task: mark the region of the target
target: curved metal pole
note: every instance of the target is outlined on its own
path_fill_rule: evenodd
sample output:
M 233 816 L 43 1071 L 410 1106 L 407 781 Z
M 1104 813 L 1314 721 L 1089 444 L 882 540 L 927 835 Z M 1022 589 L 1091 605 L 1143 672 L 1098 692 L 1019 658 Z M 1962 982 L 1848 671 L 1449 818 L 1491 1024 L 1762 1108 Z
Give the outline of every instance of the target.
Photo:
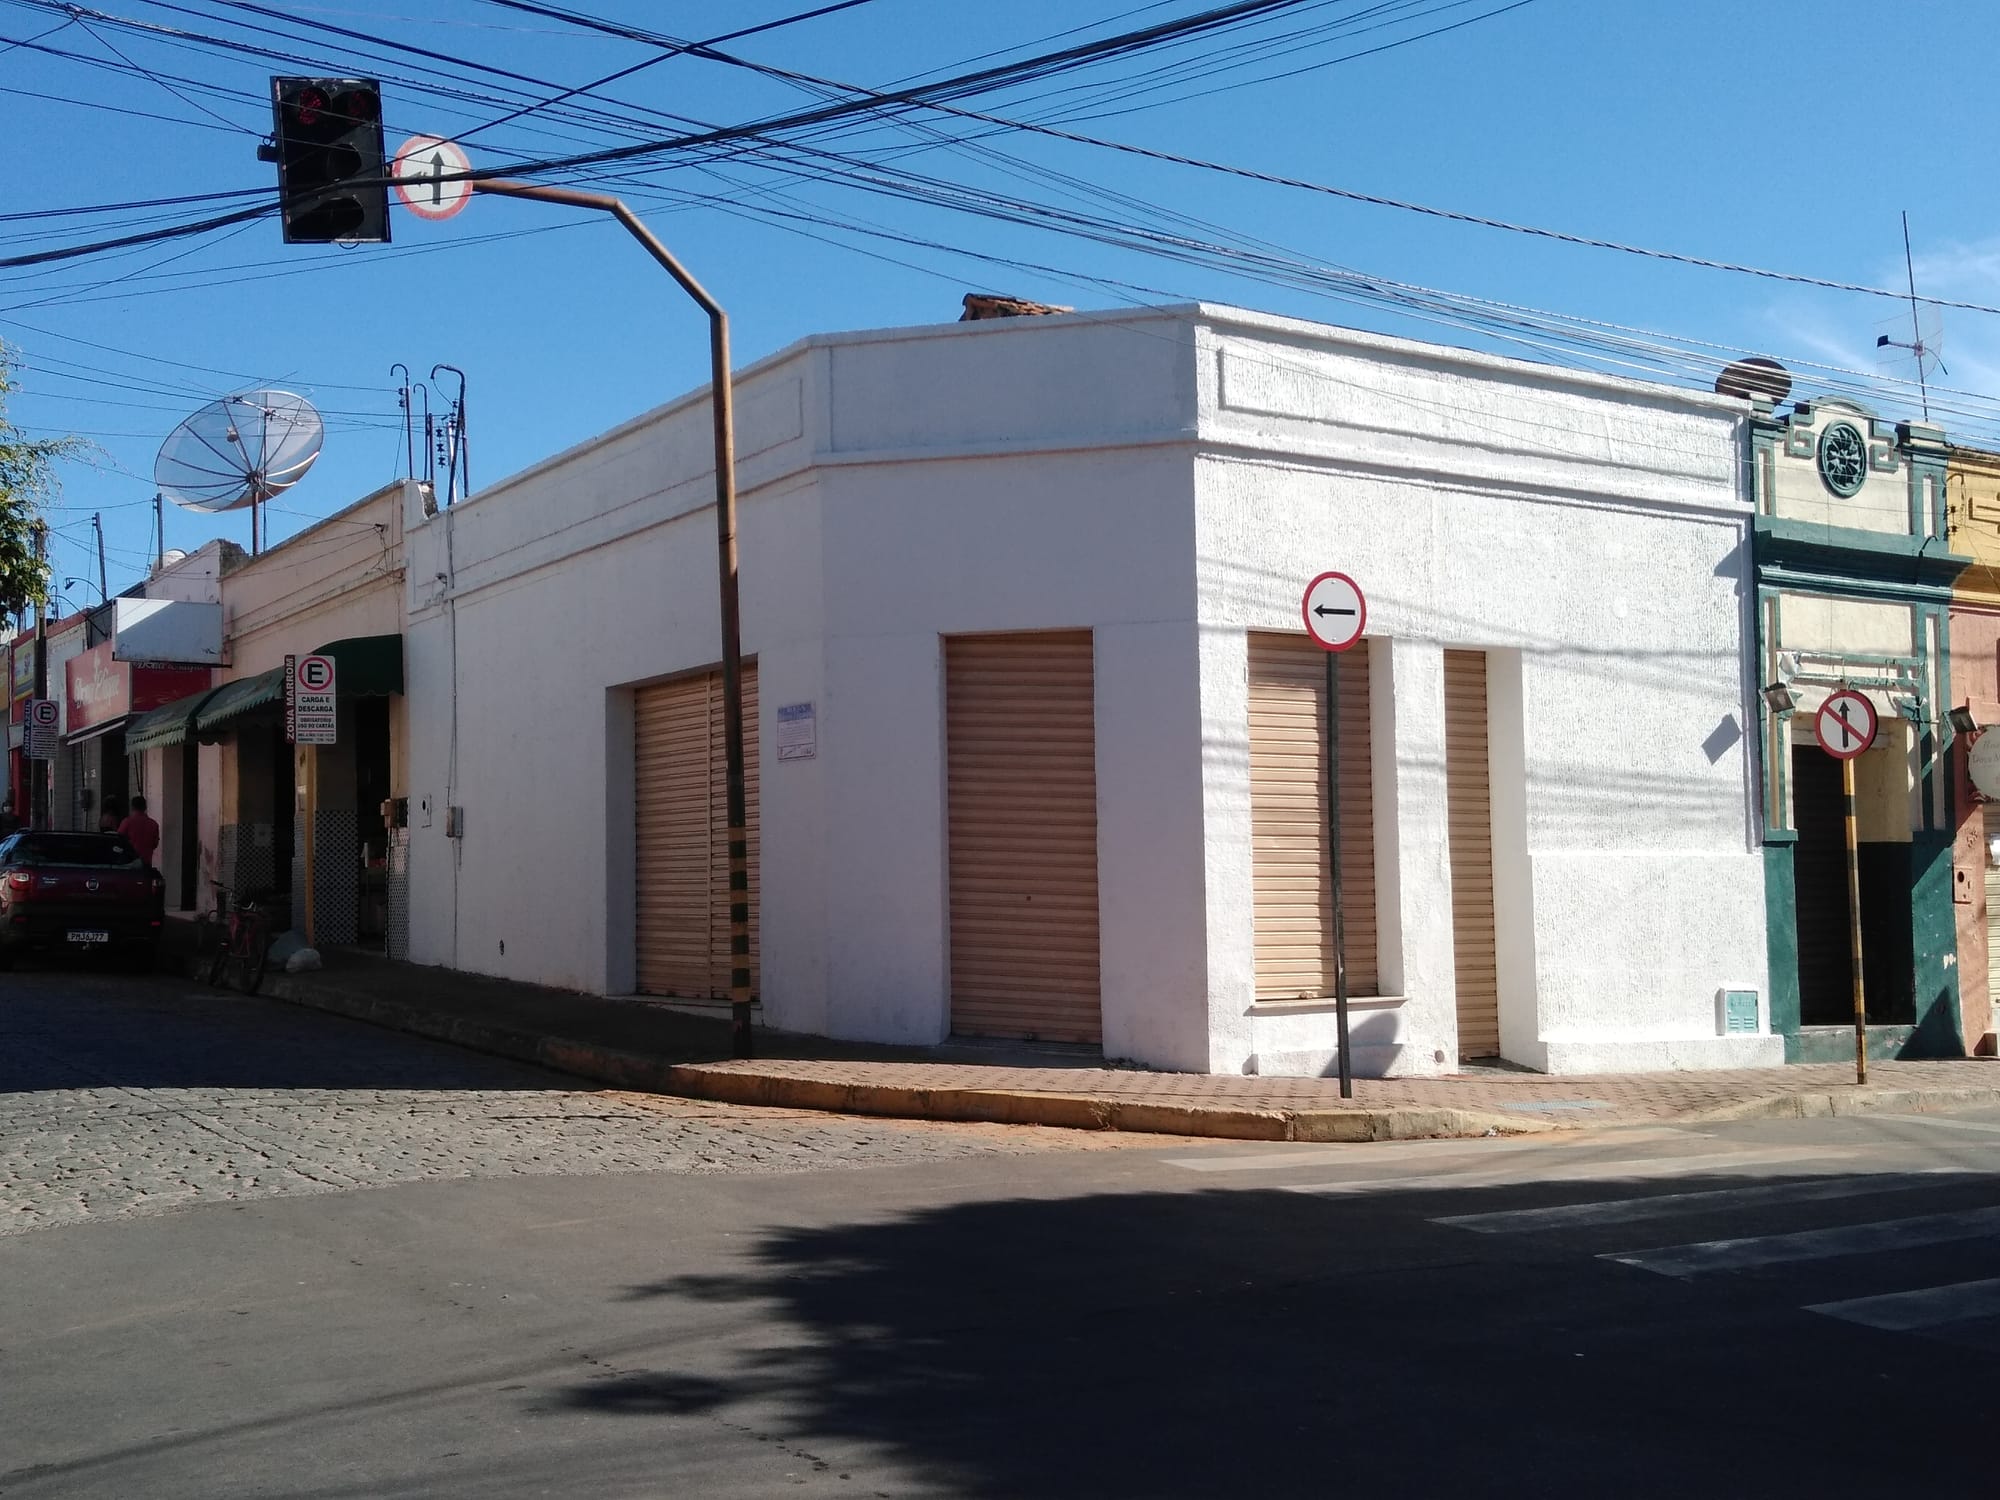
M 719 304 L 623 202 L 614 196 L 499 179 L 473 181 L 473 191 L 602 211 L 615 216 L 709 317 L 724 704 L 731 941 L 731 1055 L 748 1059 L 754 1050 L 751 1025 L 747 827 L 742 689 L 733 420 L 727 315 Z

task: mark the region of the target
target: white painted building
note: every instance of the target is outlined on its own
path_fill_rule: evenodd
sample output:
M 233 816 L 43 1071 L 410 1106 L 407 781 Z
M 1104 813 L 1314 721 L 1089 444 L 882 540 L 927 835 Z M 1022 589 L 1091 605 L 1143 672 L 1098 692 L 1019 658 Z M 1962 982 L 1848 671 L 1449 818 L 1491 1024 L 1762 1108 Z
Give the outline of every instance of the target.
M 1365 640 L 1341 661 L 1340 777 L 1355 1071 L 1425 1075 L 1491 1052 L 1551 1072 L 1779 1062 L 1767 1022 L 1764 875 L 1758 842 L 1744 403 L 1219 308 L 1194 306 L 812 337 L 739 375 L 743 650 L 753 661 L 757 980 L 769 1025 L 906 1044 L 977 1032 L 1099 1042 L 1107 1056 L 1192 1071 L 1324 1074 L 1336 1065 L 1326 871 L 1325 658 L 1304 641 L 1299 595 L 1315 573 L 1340 568 L 1368 592 Z M 725 994 L 716 561 L 708 403 L 698 391 L 432 517 L 406 488 L 412 958 L 595 993 Z

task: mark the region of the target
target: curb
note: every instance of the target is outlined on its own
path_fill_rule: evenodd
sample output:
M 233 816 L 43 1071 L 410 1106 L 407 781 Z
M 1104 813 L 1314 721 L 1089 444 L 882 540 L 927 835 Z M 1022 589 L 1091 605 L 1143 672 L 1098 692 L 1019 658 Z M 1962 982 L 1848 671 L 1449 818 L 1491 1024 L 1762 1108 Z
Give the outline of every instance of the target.
M 1880 1112 L 1929 1112 L 2000 1105 L 2000 1088 L 1920 1089 L 1857 1086 L 1842 1092 L 1804 1092 L 1769 1096 L 1725 1106 L 1683 1117 L 1683 1123 L 1719 1123 L 1738 1120 L 1835 1117 Z
M 779 1076 L 744 1071 L 737 1067 L 695 1064 L 672 1067 L 662 1092 L 729 1103 L 905 1118 L 939 1119 L 1275 1142 L 1351 1142 L 1542 1133 L 1556 1128 L 1546 1122 L 1447 1108 L 1296 1110 L 1210 1104 L 1171 1105 L 1109 1099 L 1100 1096 L 1035 1091 L 920 1087 Z
M 665 1059 L 488 1024 L 281 975 L 269 975 L 261 992 L 270 998 L 540 1066 L 632 1091 L 763 1107 L 889 1117 L 1038 1126 L 1240 1140 L 1329 1143 L 1538 1134 L 1561 1128 L 1545 1121 L 1450 1108 L 1332 1109 L 1274 1109 L 1208 1104 L 1174 1105 L 1114 1100 L 1092 1095 L 1013 1090 L 921 1087 L 777 1076 L 726 1065 L 670 1063 Z

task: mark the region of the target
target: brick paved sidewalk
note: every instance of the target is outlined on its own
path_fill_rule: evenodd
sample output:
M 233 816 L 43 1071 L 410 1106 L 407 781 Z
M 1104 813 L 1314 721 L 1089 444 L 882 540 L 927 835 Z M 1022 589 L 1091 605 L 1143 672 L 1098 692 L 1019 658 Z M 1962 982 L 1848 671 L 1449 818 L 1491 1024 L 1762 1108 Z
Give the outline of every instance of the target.
M 1354 1098 L 1342 1100 L 1335 1080 L 1191 1075 L 1108 1068 L 1081 1051 L 963 1046 L 933 1049 L 875 1047 L 760 1030 L 756 1062 L 729 1061 L 726 1017 L 643 1000 L 607 999 L 336 952 L 325 972 L 267 979 L 274 996 L 500 1055 L 517 1057 L 617 1086 L 741 1103 L 871 1114 L 1120 1129 L 1257 1139 L 1329 1140 L 1502 1133 L 1634 1123 L 2000 1104 L 2000 1061 L 1871 1062 L 1868 1088 L 1857 1088 L 1849 1065 L 1807 1065 L 1770 1069 L 1559 1077 L 1495 1068 L 1435 1079 L 1356 1079 Z

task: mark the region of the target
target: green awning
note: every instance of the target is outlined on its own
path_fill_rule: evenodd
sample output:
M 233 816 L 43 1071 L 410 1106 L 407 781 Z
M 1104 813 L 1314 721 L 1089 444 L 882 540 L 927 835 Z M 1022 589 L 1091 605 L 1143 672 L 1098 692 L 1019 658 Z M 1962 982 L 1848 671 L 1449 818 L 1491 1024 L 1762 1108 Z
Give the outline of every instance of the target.
M 190 733 L 195 715 L 218 689 L 205 689 L 147 712 L 129 722 L 126 728 L 126 753 L 131 754 L 183 743 Z
M 193 715 L 192 725 L 198 734 L 207 735 L 217 732 L 233 720 L 256 709 L 272 704 L 282 704 L 284 693 L 284 670 L 280 666 L 251 677 L 231 681 L 214 690 Z
M 332 657 L 336 665 L 336 693 L 341 698 L 372 697 L 404 694 L 403 639 L 399 633 L 344 639 L 322 646 L 316 654 Z

